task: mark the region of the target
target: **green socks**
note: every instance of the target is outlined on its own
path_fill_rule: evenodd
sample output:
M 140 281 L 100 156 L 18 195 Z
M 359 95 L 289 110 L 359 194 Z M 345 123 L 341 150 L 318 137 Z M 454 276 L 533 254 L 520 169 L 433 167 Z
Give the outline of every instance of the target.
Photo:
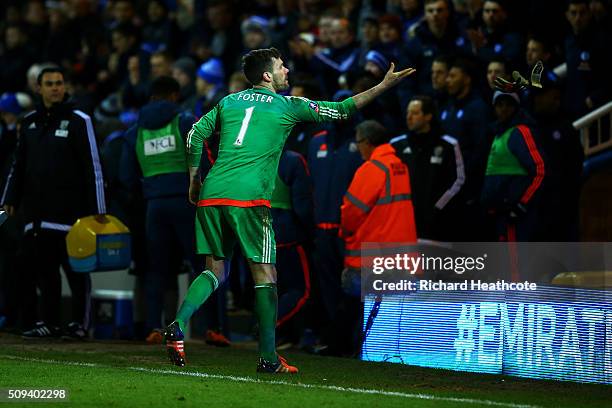
M 276 352 L 275 337 L 277 314 L 277 307 L 278 301 L 276 284 L 270 283 L 261 284 L 255 285 L 255 310 L 257 314 L 259 325 L 259 348 L 260 356 L 267 361 L 274 363 L 278 361 Z
M 205 270 L 192 282 L 185 297 L 177 313 L 176 318 L 181 330 L 184 331 L 186 322 L 188 322 L 191 317 L 216 289 L 220 285 L 217 278 L 210 270 Z

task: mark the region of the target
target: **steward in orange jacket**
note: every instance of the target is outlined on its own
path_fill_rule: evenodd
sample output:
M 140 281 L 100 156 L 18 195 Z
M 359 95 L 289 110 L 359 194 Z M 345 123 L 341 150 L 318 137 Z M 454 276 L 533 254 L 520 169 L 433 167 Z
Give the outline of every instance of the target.
M 360 252 L 362 242 L 416 242 L 416 231 L 408 170 L 407 166 L 396 156 L 394 148 L 387 141 L 385 128 L 376 121 L 370 120 L 363 122 L 356 127 L 356 143 L 365 161 L 357 171 L 343 200 L 341 211 L 341 227 L 340 234 L 346 241 L 345 267 L 361 269 Z

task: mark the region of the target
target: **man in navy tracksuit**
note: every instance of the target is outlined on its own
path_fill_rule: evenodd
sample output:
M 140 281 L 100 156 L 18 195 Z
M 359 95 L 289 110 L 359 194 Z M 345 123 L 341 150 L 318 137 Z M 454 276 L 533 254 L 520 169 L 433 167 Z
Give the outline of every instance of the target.
M 484 215 L 478 204 L 488 149 L 486 134 L 486 129 L 489 122 L 489 107 L 476 91 L 475 65 L 473 61 L 461 58 L 452 63 L 447 78 L 449 101 L 440 111 L 440 121 L 443 132 L 456 138 L 461 148 L 465 169 L 465 183 L 459 195 L 456 199 L 463 216 L 457 218 L 457 223 L 454 227 L 456 231 L 461 231 L 463 236 L 456 238 L 461 241 L 482 241 L 488 239 L 486 228 L 483 228 L 484 222 Z
M 314 212 L 314 217 L 316 229 L 315 236 L 315 260 L 317 281 L 323 307 L 324 318 L 320 320 L 332 322 L 338 306 L 338 302 L 342 295 L 340 278 L 344 263 L 344 243 L 338 234 L 340 219 L 340 208 L 343 197 L 346 192 L 355 172 L 362 162 L 361 158 L 354 140 L 354 125 L 358 119 L 354 119 L 336 124 L 326 132 L 314 137 L 310 142 L 308 158 L 308 166 L 311 172 L 315 205 Z
M 190 261 L 195 271 L 195 232 L 194 227 L 195 209 L 188 201 L 189 176 L 184 138 L 195 121 L 194 117 L 187 113 L 181 113 L 177 104 L 180 88 L 179 84 L 172 77 L 159 77 L 151 84 L 151 100 L 141 111 L 138 123 L 127 131 L 125 135 L 126 142 L 121 161 L 121 181 L 129 188 L 135 188 L 142 176 L 142 189 L 147 208 L 145 226 L 147 241 L 148 269 L 145 273 L 145 282 L 147 325 L 148 330 L 163 327 L 161 319 L 164 282 L 175 279 L 173 267 L 175 258 L 176 243 L 180 243 L 182 259 Z M 166 316 L 168 320 L 175 316 Z
M 485 208 L 494 216 L 498 241 L 536 241 L 542 238 L 546 224 L 545 219 L 542 215 L 540 203 L 543 191 L 542 186 L 545 179 L 547 167 L 537 139 L 533 133 L 533 121 L 519 108 L 520 100 L 516 93 L 508 94 L 496 91 L 493 101 L 497 120 L 494 124 L 494 138 L 489 155 L 481 198 Z
M 277 327 L 286 327 L 289 320 L 303 308 L 310 295 L 310 268 L 305 247 L 311 243 L 314 234 L 312 189 L 309 172 L 304 158 L 296 152 L 285 150 L 280 159 L 276 182 L 271 201 L 274 233 L 276 238 L 279 297 Z M 291 337 L 291 332 L 286 334 Z
M 59 266 L 63 267 L 72 292 L 72 322 L 63 334 L 69 338 L 84 339 L 89 322 L 91 282 L 89 274 L 73 272 L 69 265 L 65 239 L 67 233 L 78 218 L 106 212 L 104 184 L 94 129 L 90 117 L 72 106 L 67 100 L 63 72 L 58 68 L 44 68 L 37 79 L 43 103 L 23 118 L 16 155 L 0 199 L 9 215 L 14 215 L 17 208 L 22 212 L 24 224 L 24 237 L 19 253 L 24 268 L 23 273 L 29 275 L 28 283 L 31 285 L 22 296 L 28 299 L 27 305 L 31 316 L 36 314 L 35 285 L 40 289 L 42 305 L 42 320 L 34 328 L 23 333 L 25 339 L 57 337 L 62 334 L 60 328 L 61 280 Z

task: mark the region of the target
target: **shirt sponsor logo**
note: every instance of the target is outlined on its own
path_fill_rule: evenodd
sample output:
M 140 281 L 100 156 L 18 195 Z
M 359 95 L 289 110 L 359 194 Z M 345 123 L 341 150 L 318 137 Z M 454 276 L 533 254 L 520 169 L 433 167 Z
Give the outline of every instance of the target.
M 144 152 L 145 156 L 150 156 L 164 153 L 174 151 L 176 150 L 175 135 L 167 135 L 165 136 L 148 140 L 144 142 Z

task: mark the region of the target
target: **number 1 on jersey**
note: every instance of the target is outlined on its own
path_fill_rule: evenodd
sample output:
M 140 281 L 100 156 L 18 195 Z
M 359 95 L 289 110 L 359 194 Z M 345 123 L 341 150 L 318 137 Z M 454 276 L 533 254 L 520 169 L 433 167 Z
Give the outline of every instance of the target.
M 234 143 L 235 146 L 241 146 L 247 130 L 254 108 L 254 106 L 245 109 L 245 113 L 239 133 Z

